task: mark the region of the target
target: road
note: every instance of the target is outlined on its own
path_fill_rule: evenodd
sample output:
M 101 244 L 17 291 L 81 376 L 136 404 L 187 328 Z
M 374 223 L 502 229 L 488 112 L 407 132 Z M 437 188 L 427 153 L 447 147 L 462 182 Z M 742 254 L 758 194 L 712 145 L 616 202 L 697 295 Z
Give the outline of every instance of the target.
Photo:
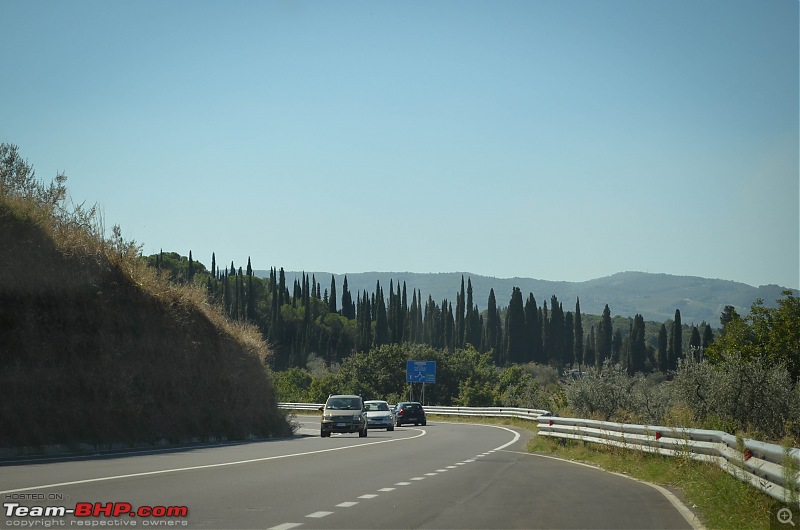
M 368 438 L 359 438 L 357 434 L 320 438 L 318 419 L 301 415 L 296 438 L 155 452 L 150 451 L 59 460 L 36 460 L 1 464 L 0 491 L 4 504 L 0 528 L 121 527 L 300 529 L 422 529 L 645 528 L 693 528 L 664 494 L 648 485 L 589 467 L 525 453 L 526 433 L 505 427 L 428 421 L 427 427 L 404 426 L 392 432 L 370 430 Z M 124 513 L 116 517 L 61 517 L 58 508 L 85 510 L 120 508 Z M 141 507 L 185 508 L 188 514 L 161 518 L 132 516 Z M 30 517 L 37 505 L 45 515 Z

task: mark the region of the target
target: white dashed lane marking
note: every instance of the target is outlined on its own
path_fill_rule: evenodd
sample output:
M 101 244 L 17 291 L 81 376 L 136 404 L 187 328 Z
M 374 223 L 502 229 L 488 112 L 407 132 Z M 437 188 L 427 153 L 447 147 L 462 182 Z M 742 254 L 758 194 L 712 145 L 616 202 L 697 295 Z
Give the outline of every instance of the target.
M 427 473 L 421 477 L 415 477 L 408 479 L 411 481 L 422 481 L 428 476 L 434 476 L 452 469 L 457 469 L 457 466 L 462 466 L 468 463 L 474 463 L 477 459 L 490 454 L 511 444 L 519 438 L 519 434 L 515 433 L 515 439 L 501 447 L 475 456 L 474 458 L 455 463 L 455 465 L 446 466 L 446 469 L 438 469 L 434 472 Z M 290 530 L 302 525 L 302 523 L 286 523 L 272 527 L 268 530 Z M 323 518 L 336 512 L 327 511 L 319 511 L 305 516 L 308 518 Z M 358 502 L 348 501 L 336 505 L 336 507 L 343 508 L 349 508 L 358 504 Z M 372 499 L 378 497 L 378 494 L 365 494 L 358 497 L 360 499 Z M 387 487 L 376 490 L 380 492 L 391 492 L 397 488 L 391 487 Z M 393 484 L 396 486 L 407 486 L 413 483 L 404 481 Z
M 428 477 L 432 477 L 442 473 L 446 472 L 450 469 L 457 469 L 457 466 L 465 465 L 467 463 L 474 463 L 477 459 L 490 453 L 476 455 L 476 458 L 468 459 L 462 462 L 458 462 L 454 465 L 446 466 L 446 469 L 438 469 L 434 472 L 425 473 L 425 476 L 419 477 L 414 477 L 408 480 L 415 481 L 421 481 Z M 289 530 L 303 525 L 301 523 L 285 523 L 274 527 L 269 530 Z M 327 511 L 318 511 L 305 516 L 308 518 L 323 518 L 336 512 Z M 358 502 L 348 501 L 336 505 L 336 507 L 343 508 L 349 508 L 358 504 Z M 378 497 L 378 494 L 365 494 L 358 497 L 360 499 L 372 499 Z M 397 488 L 391 487 L 387 487 L 376 490 L 380 492 L 391 492 Z M 394 486 L 404 486 L 411 485 L 413 482 L 397 482 Z

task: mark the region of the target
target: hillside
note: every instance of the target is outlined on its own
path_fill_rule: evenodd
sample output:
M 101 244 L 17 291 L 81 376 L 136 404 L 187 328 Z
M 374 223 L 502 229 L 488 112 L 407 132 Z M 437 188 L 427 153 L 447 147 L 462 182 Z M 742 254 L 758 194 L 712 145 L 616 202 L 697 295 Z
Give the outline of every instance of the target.
M 551 296 L 555 294 L 566 310 L 574 310 L 575 301 L 579 298 L 582 313 L 601 314 L 607 303 L 613 315 L 630 316 L 640 314 L 647 320 L 662 322 L 673 318 L 676 309 L 680 309 L 682 322 L 686 324 L 706 322 L 717 328 L 720 314 L 726 305 L 733 305 L 740 314 L 747 314 L 753 302 L 758 298 L 763 299 L 765 306 L 772 307 L 785 288 L 774 285 L 755 287 L 732 281 L 685 276 L 636 272 L 624 272 L 584 282 L 557 282 L 527 278 L 502 279 L 461 272 L 450 273 L 366 272 L 347 274 L 348 286 L 354 297 L 360 291 L 374 292 L 377 280 L 386 292 L 392 280 L 394 285 L 406 283 L 409 297 L 412 289 L 420 290 L 425 300 L 429 294 L 439 304 L 444 298 L 454 303 L 463 277 L 472 281 L 474 302 L 482 311 L 486 308 L 490 289 L 494 289 L 498 305 L 504 307 L 508 304 L 513 287 L 519 287 L 525 297 L 532 292 L 539 305 L 550 302 Z M 305 272 L 313 276 L 323 289 L 330 289 L 331 272 Z M 299 279 L 303 272 L 286 272 L 287 282 L 291 285 L 295 278 Z M 340 294 L 345 274 L 335 274 L 337 290 Z M 256 270 L 255 275 L 268 277 L 269 272 Z
M 49 214 L 55 211 L 22 197 L 0 194 L 0 426 L 0 452 L 54 445 L 69 447 L 174 443 L 198 440 L 283 436 L 291 432 L 284 415 L 278 409 L 264 361 L 269 352 L 257 332 L 229 325 L 190 290 L 167 285 L 112 244 L 92 237 L 91 231 L 62 216 L 57 220 Z M 0 189 L 9 182 L 8 174 L 1 174 Z

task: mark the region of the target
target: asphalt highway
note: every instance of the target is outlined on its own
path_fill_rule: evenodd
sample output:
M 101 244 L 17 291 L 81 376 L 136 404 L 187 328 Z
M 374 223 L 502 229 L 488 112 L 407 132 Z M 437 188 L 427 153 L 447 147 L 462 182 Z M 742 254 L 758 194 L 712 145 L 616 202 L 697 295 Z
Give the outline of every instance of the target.
M 299 416 L 297 436 L 289 439 L 59 459 L 33 460 L 0 463 L 0 495 L 3 499 L 0 528 L 242 528 L 286 530 L 339 529 L 461 529 L 610 528 L 619 529 L 692 528 L 691 517 L 674 498 L 647 484 L 585 466 L 525 453 L 526 433 L 506 427 L 429 421 L 425 427 L 403 426 L 392 431 L 370 430 L 367 439 L 351 434 L 320 438 L 317 417 Z

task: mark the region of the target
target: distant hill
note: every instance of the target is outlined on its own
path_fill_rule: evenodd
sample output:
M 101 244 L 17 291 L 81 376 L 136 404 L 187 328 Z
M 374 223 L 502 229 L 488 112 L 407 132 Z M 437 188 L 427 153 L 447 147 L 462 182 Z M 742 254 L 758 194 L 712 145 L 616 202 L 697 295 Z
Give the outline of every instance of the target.
M 473 286 L 473 302 L 482 310 L 486 309 L 490 289 L 494 289 L 498 307 L 508 306 L 513 287 L 520 287 L 525 298 L 532 292 L 539 306 L 546 301 L 549 306 L 552 294 L 556 296 L 566 310 L 574 310 L 575 300 L 580 299 L 582 313 L 601 314 L 605 305 L 609 305 L 612 315 L 629 316 L 640 314 L 647 320 L 661 322 L 674 318 L 675 310 L 679 308 L 683 324 L 699 324 L 704 321 L 715 327 L 719 327 L 719 316 L 726 305 L 734 306 L 741 315 L 747 314 L 752 304 L 759 297 L 767 307 L 773 307 L 785 288 L 775 285 L 755 287 L 733 281 L 687 276 L 637 272 L 624 272 L 583 282 L 560 282 L 523 278 L 495 278 L 465 272 L 443 273 L 366 272 L 346 274 L 349 288 L 354 298 L 359 291 L 374 292 L 378 280 L 387 296 L 391 279 L 395 287 L 406 283 L 410 305 L 413 290 L 419 290 L 426 301 L 429 294 L 439 304 L 444 298 L 455 304 L 463 276 L 465 284 L 470 278 Z M 330 289 L 331 272 L 305 272 L 313 276 L 322 289 Z M 291 271 L 285 274 L 290 288 L 295 278 L 299 279 L 303 272 Z M 340 297 L 345 274 L 334 274 L 337 291 Z M 269 271 L 255 270 L 257 276 L 268 277 Z

